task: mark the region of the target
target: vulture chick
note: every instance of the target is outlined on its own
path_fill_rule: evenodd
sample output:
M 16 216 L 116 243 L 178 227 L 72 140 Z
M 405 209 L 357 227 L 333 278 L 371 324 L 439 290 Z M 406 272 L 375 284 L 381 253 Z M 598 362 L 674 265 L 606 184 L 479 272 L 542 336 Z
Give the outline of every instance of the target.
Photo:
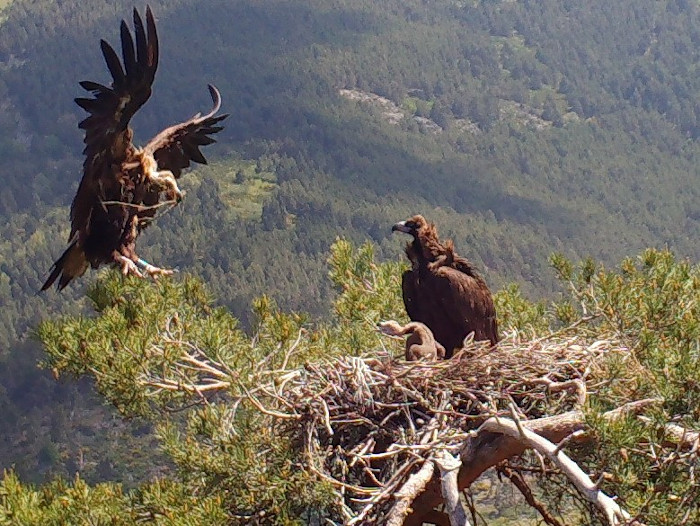
M 154 217 L 159 206 L 168 202 L 179 202 L 183 195 L 176 182 L 183 169 L 189 167 L 191 162 L 207 163 L 199 148 L 216 141 L 209 136 L 223 130 L 217 124 L 228 115 L 216 115 L 220 107 L 220 94 L 214 86 L 208 85 L 214 108 L 205 115 L 198 114 L 186 121 L 169 127 L 158 134 L 141 149 L 132 144 L 133 133 L 129 125 L 131 118 L 149 98 L 159 59 L 158 39 L 152 10 L 147 6 L 145 26 L 137 10 L 133 11 L 134 37 L 125 21 L 120 24 L 122 63 L 113 47 L 105 41 L 101 41 L 101 50 L 112 78 L 110 87 L 88 80 L 79 83 L 92 96 L 88 98 L 76 98 L 75 102 L 89 114 L 79 125 L 85 132 L 83 175 L 70 209 L 71 229 L 67 249 L 55 263 L 41 290 L 46 290 L 58 279 L 58 290 L 64 289 L 73 278 L 83 274 L 89 266 L 94 268 L 111 263 L 120 266 L 124 274 L 159 276 L 173 271 L 156 267 L 139 258 L 135 250 L 135 242 L 138 235 Z
M 475 341 L 488 340 L 493 346 L 498 342 L 496 314 L 491 294 L 484 280 L 468 260 L 456 254 L 452 241 L 440 242 L 435 225 L 428 223 L 420 214 L 392 226 L 392 230 L 407 233 L 413 237 L 413 241 L 407 244 L 405 251 L 413 267 L 402 275 L 402 289 L 405 308 L 411 320 L 424 323 L 433 333 L 436 340 L 445 347 L 447 358 L 451 357 L 455 349 L 461 348 L 465 337 L 473 332 Z
M 383 322 L 379 323 L 379 328 L 382 333 L 392 336 L 399 337 L 409 333 L 409 336 L 406 341 L 405 352 L 405 359 L 408 361 L 416 361 L 421 359 L 434 361 L 445 358 L 445 349 L 440 343 L 436 341 L 431 331 L 425 324 L 418 322 L 410 322 L 403 327 L 397 322 L 393 320 Z

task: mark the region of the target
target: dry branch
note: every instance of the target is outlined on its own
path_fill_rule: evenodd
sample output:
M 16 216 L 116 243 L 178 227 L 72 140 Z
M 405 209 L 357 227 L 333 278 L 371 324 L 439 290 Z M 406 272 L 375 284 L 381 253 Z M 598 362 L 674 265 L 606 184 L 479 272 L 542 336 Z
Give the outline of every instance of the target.
M 442 450 L 436 457 L 435 462 L 439 467 L 441 475 L 442 494 L 445 501 L 445 510 L 449 517 L 451 526 L 470 526 L 468 519 L 460 501 L 460 492 L 458 486 L 458 474 L 461 463 L 460 459 Z
M 523 496 L 528 504 L 539 513 L 543 520 L 550 526 L 562 526 L 561 522 L 555 518 L 542 502 L 537 499 L 521 473 L 506 465 L 498 466 L 498 472 L 506 476 L 520 492 Z
M 432 478 L 434 471 L 434 464 L 431 460 L 426 460 L 420 470 L 416 473 L 410 476 L 406 482 L 394 496 L 395 502 L 388 514 L 386 518 L 386 526 L 402 526 L 406 517 L 411 511 L 411 506 L 416 497 L 425 489 L 425 487 Z
M 631 515 L 624 510 L 610 497 L 600 490 L 594 482 L 584 473 L 582 469 L 565 454 L 557 449 L 557 446 L 545 438 L 525 428 L 518 419 L 514 408 L 511 408 L 511 419 L 496 417 L 491 418 L 482 424 L 481 430 L 501 433 L 520 440 L 528 447 L 534 449 L 547 456 L 549 460 L 557 466 L 576 487 L 585 498 L 597 506 L 603 511 L 611 526 L 626 524 Z
M 464 442 L 460 452 L 463 467 L 459 474 L 458 483 L 460 489 L 467 488 L 488 469 L 507 459 L 524 453 L 527 448 L 522 442 L 516 438 L 482 429 Z M 585 428 L 585 421 L 583 413 L 579 409 L 559 415 L 522 422 L 524 427 L 554 442 L 559 442 L 577 431 Z M 439 485 L 431 482 L 414 503 L 414 509 L 419 510 L 432 509 L 442 502 Z M 424 520 L 422 514 L 417 513 L 408 517 L 405 526 L 420 526 Z M 587 435 L 578 435 L 581 437 L 571 440 L 574 442 L 587 439 Z
M 663 426 L 664 433 L 668 441 L 676 444 L 682 448 L 682 449 L 691 448 L 696 451 L 700 449 L 700 431 L 695 431 L 687 429 L 677 424 L 669 423 Z M 638 416 L 639 419 L 647 423 L 651 423 L 653 421 L 646 417 Z

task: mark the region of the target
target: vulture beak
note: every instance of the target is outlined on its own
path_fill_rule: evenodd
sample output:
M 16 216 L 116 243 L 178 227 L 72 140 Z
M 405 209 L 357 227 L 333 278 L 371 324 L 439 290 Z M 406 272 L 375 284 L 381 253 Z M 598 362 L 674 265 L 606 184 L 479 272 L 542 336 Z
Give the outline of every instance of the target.
M 392 226 L 392 232 L 397 231 L 409 234 L 413 233 L 411 228 L 406 226 L 406 221 L 402 221 L 397 223 Z

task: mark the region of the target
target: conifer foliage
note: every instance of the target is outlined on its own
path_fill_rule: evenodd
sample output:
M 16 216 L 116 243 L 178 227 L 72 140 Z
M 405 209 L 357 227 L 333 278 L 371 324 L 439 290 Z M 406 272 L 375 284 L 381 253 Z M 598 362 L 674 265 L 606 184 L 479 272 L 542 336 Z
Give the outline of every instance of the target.
M 495 299 L 506 337 L 494 351 L 467 339 L 464 350 L 448 362 L 419 363 L 402 361 L 402 342 L 386 338 L 374 328 L 379 320 L 403 318 L 399 295 L 400 263 L 376 263 L 370 243 L 357 248 L 341 239 L 331 247 L 330 276 L 338 292 L 332 321 L 320 323 L 301 314 L 281 312 L 268 297 L 254 302 L 255 324 L 250 335 L 242 331 L 228 311 L 215 307 L 204 283 L 193 277 L 149 283 L 108 273 L 88 292 L 95 314 L 45 322 L 37 330 L 55 375 L 91 376 L 101 394 L 127 418 L 139 415 L 153 422 L 162 448 L 173 463 L 167 474 L 130 492 L 114 482 L 91 487 L 77 476 L 73 482 L 57 481 L 38 490 L 21 484 L 13 473 L 6 473 L 0 487 L 0 522 L 13 524 L 108 523 L 209 524 L 318 524 L 327 519 L 339 524 L 419 524 L 426 512 L 450 515 L 473 501 L 456 500 L 438 512 L 440 486 L 448 487 L 447 455 L 461 461 L 454 488 L 465 489 L 484 469 L 494 468 L 526 497 L 522 508 L 533 507 L 548 524 L 697 524 L 700 519 L 700 486 L 695 475 L 700 467 L 700 269 L 666 251 L 650 250 L 610 271 L 588 260 L 576 266 L 559 255 L 552 258 L 553 267 L 569 290 L 566 300 L 551 305 L 527 303 L 515 288 L 504 289 Z M 547 438 L 556 450 L 552 457 L 537 445 L 533 435 Z M 563 470 L 563 457 L 581 469 L 580 480 Z M 489 457 L 479 443 L 510 455 Z M 559 434 L 547 429 L 556 420 Z

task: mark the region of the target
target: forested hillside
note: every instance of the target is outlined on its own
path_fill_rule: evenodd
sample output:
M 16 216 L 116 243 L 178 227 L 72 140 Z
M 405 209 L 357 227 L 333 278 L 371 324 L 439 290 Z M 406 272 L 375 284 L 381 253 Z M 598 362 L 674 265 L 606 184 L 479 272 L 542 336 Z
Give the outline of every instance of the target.
M 137 136 L 144 140 L 163 127 L 209 107 L 206 83 L 216 84 L 223 94 L 223 110 L 232 114 L 208 155 L 212 164 L 183 176 L 184 202 L 148 230 L 139 243 L 147 260 L 199 275 L 248 327 L 251 299 L 266 292 L 285 309 L 303 310 L 325 318 L 333 296 L 325 261 L 335 236 L 374 241 L 382 258 L 400 258 L 402 241 L 389 237 L 392 223 L 418 211 L 437 223 L 443 236 L 454 237 L 458 250 L 477 264 L 494 290 L 514 281 L 532 298 L 549 298 L 558 290 L 546 257 L 555 250 L 577 259 L 588 255 L 609 264 L 650 246 L 667 247 L 696 261 L 700 255 L 700 147 L 700 81 L 697 76 L 700 35 L 700 6 L 680 0 L 472 2 L 401 0 L 282 0 L 259 2 L 246 0 L 152 1 L 161 39 L 161 60 L 152 99 L 134 121 Z M 62 293 L 35 294 L 68 237 L 68 208 L 80 176 L 82 141 L 77 125 L 82 113 L 71 99 L 81 95 L 78 80 L 106 81 L 108 74 L 99 51 L 99 38 L 118 44 L 118 21 L 131 13 L 132 1 L 14 0 L 0 11 L 0 151 L 2 158 L 0 205 L 0 403 L 6 429 L 18 430 L 3 439 L 0 456 L 5 466 L 17 461 L 23 476 L 72 471 L 65 463 L 79 454 L 65 445 L 72 440 L 92 452 L 95 428 L 79 429 L 76 414 L 89 406 L 73 383 L 58 384 L 34 371 L 38 350 L 26 339 L 30 328 L 46 317 L 82 311 L 84 285 L 95 278 L 94 271 Z M 103 478 L 119 469 L 116 452 L 94 477 Z M 118 424 L 109 431 L 124 436 Z

